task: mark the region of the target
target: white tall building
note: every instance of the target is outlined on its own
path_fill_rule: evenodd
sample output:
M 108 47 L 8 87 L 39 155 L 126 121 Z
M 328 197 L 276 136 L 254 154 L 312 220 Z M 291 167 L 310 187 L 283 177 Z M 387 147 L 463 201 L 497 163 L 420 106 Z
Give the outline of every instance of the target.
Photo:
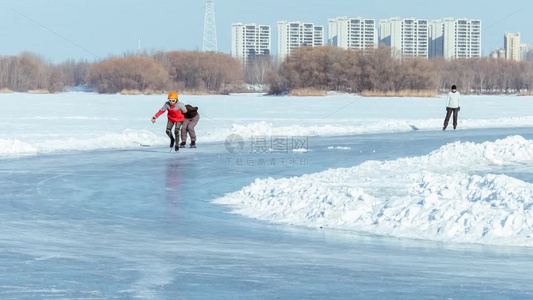
M 323 26 L 305 22 L 296 21 L 292 22 L 284 21 L 278 21 L 278 59 L 283 60 L 296 48 L 307 46 L 313 47 L 322 46 L 324 45 L 324 30 Z
M 443 55 L 445 59 L 470 58 L 477 57 L 481 57 L 481 21 L 472 19 L 461 18 L 461 19 L 447 18 L 443 20 Z
M 344 49 L 355 50 L 375 49 L 378 45 L 378 39 L 375 19 L 365 19 L 358 17 L 356 18 L 340 17 L 328 19 L 328 44 L 336 46 Z
M 415 57 L 423 57 L 428 58 L 429 49 L 428 40 L 429 31 L 428 30 L 428 20 L 411 18 L 399 18 L 398 17 L 384 20 L 380 20 L 380 44 L 382 43 L 389 46 L 393 49 L 393 56 L 398 58 Z
M 521 60 L 525 61 L 529 61 L 533 60 L 533 44 L 521 44 L 520 47 L 521 56 Z
M 232 49 L 231 56 L 241 60 L 243 66 L 252 61 L 258 57 L 271 55 L 271 29 L 269 25 L 257 25 L 253 23 L 250 24 L 234 23 L 232 25 Z
M 504 38 L 504 44 L 506 59 L 509 60 L 521 61 L 520 37 L 520 33 L 515 34 L 511 33 L 505 33 Z

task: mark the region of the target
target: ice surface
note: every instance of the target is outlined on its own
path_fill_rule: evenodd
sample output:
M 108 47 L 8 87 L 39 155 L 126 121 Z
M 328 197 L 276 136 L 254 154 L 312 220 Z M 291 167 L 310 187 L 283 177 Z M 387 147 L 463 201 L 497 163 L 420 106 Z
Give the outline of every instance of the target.
M 479 299 L 532 299 L 532 248 L 452 243 L 448 241 L 465 242 L 456 236 L 440 243 L 425 237 L 414 239 L 375 236 L 350 229 L 281 225 L 229 213 L 229 208 L 211 202 L 265 180 L 294 182 L 294 188 L 302 187 L 301 177 L 315 178 L 318 188 L 330 184 L 326 193 L 335 194 L 358 178 L 351 171 L 358 170 L 368 178 L 366 191 L 375 193 L 371 202 L 397 195 L 383 211 L 394 216 L 401 200 L 406 209 L 416 197 L 418 207 L 435 207 L 439 201 L 445 203 L 434 217 L 451 218 L 443 213 L 464 212 L 474 230 L 483 222 L 496 221 L 513 208 L 517 213 L 491 229 L 491 237 L 512 244 L 528 230 L 514 232 L 523 227 L 533 175 L 528 158 L 533 135 L 529 121 L 533 115 L 531 98 L 511 97 L 469 97 L 462 106 L 459 131 L 440 131 L 444 99 L 368 99 L 350 96 L 303 98 L 247 96 L 182 96 L 183 101 L 200 106 L 199 148 L 170 153 L 164 131 L 164 115 L 154 126 L 149 119 L 161 105 L 165 96 L 129 96 L 70 93 L 55 95 L 0 94 L 0 148 L 3 154 L 0 165 L 0 298 L 5 299 L 414 299 L 426 298 Z M 306 137 L 309 145 L 286 153 L 253 153 L 249 139 L 239 153 L 230 152 L 224 141 L 228 133 L 294 136 L 305 132 L 287 128 L 320 126 L 361 127 L 403 122 L 413 125 L 416 120 L 437 122 L 427 129 L 387 130 L 342 136 L 330 129 Z M 333 178 L 317 178 L 326 171 L 337 177 L 343 174 L 352 181 L 334 183 Z M 487 120 L 492 125 L 466 128 L 467 120 Z M 282 132 L 256 131 L 270 124 Z M 399 214 L 406 226 L 418 223 Z M 521 120 L 510 128 L 501 120 Z M 390 228 L 390 235 L 403 236 L 398 228 Z M 494 214 L 487 214 L 486 205 L 494 205 Z M 329 199 L 337 204 L 347 195 Z M 377 182 L 381 179 L 393 180 L 389 184 Z M 493 219 L 474 220 L 478 215 Z M 254 130 L 236 131 L 241 126 Z M 465 154 L 451 157 L 455 151 Z

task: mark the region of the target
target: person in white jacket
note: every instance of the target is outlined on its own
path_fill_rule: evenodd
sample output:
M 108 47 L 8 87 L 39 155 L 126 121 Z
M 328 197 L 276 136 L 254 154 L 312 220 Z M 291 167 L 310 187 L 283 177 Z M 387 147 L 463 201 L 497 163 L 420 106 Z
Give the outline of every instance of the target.
M 448 126 L 449 120 L 452 113 L 453 111 L 453 129 L 455 130 L 457 126 L 458 113 L 460 110 L 460 94 L 457 90 L 457 89 L 456 85 L 452 85 L 451 90 L 448 94 L 447 98 L 446 115 L 443 126 L 443 130 L 446 130 L 447 126 Z

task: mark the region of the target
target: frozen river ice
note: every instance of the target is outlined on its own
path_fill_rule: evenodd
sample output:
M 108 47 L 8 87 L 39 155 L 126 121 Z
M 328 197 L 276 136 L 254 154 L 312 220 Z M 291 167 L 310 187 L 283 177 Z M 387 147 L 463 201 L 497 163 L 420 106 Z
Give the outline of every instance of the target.
M 212 203 L 213 199 L 238 190 L 259 178 L 280 178 L 312 173 L 332 168 L 350 167 L 368 160 L 386 160 L 425 154 L 456 140 L 478 142 L 491 141 L 511 135 L 520 135 L 527 139 L 533 139 L 533 128 L 474 129 L 451 132 L 432 131 L 329 137 L 309 137 L 309 152 L 285 154 L 265 154 L 267 159 L 276 159 L 277 166 L 257 165 L 257 155 L 229 153 L 222 142 L 203 144 L 197 149 L 182 149 L 181 153 L 171 153 L 164 147 L 62 153 L 3 159 L 0 168 L 0 299 L 270 299 L 444 299 L 533 299 L 533 253 L 530 248 L 447 243 L 376 236 L 347 231 L 271 224 L 229 213 L 229 208 Z M 511 175 L 527 182 L 533 183 L 531 171 L 514 168 Z M 296 163 L 285 167 L 280 160 L 296 158 Z M 253 162 L 254 166 L 238 164 L 239 159 Z M 332 152 L 332 146 L 347 150 Z

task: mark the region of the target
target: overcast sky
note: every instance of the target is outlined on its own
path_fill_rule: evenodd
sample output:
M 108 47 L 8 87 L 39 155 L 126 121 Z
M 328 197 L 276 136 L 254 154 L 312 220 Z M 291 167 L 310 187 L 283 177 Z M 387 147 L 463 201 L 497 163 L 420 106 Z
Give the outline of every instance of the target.
M 24 51 L 31 51 L 55 63 L 70 59 L 86 59 L 90 61 L 137 50 L 139 37 L 141 41 L 141 48 L 148 51 L 201 50 L 202 44 L 205 0 L 11 0 L 0 0 L 0 55 L 17 55 Z M 506 1 L 450 0 L 443 1 L 423 0 L 384 0 L 378 1 L 334 0 L 215 0 L 218 50 L 227 53 L 231 52 L 231 24 L 236 22 L 272 25 L 273 51 L 276 55 L 277 20 L 313 22 L 327 27 L 327 19 L 340 16 L 372 18 L 378 20 L 395 16 L 434 19 L 449 17 L 462 17 L 482 19 L 482 53 L 487 56 L 492 50 L 503 46 L 503 36 L 505 32 L 521 32 L 523 43 L 533 43 L 533 0 L 510 0 Z

